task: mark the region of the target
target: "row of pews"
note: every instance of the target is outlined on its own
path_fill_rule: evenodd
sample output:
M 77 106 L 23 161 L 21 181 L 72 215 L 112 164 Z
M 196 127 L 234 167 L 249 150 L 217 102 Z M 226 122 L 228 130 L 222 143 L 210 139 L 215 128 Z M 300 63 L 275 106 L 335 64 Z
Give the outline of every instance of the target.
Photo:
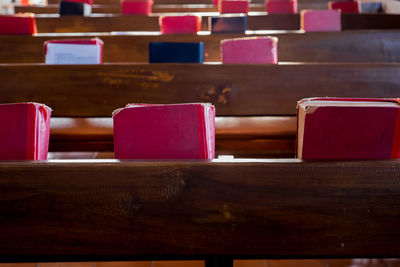
M 400 257 L 400 162 L 396 160 L 378 161 L 303 161 L 294 159 L 296 134 L 296 103 L 301 98 L 317 96 L 366 97 L 398 97 L 400 93 L 400 15 L 368 14 L 342 15 L 343 32 L 305 33 L 299 30 L 299 15 L 272 15 L 261 14 L 248 16 L 249 33 L 241 34 L 160 35 L 157 16 L 119 16 L 67 17 L 37 16 L 39 34 L 32 36 L 0 36 L 0 103 L 33 101 L 47 104 L 54 109 L 51 125 L 50 160 L 35 162 L 0 162 L 0 262 L 171 260 L 204 260 L 207 267 L 233 266 L 233 259 L 366 258 Z M 185 160 L 119 161 L 113 159 L 112 111 L 131 102 L 159 103 L 210 102 L 216 106 L 216 155 L 234 155 L 207 161 Z M 277 35 L 279 65 L 220 64 L 220 41 L 229 37 Z M 104 41 L 103 65 L 44 65 L 43 44 L 45 40 L 98 37 Z M 205 64 L 148 64 L 148 43 L 158 41 L 205 42 Z

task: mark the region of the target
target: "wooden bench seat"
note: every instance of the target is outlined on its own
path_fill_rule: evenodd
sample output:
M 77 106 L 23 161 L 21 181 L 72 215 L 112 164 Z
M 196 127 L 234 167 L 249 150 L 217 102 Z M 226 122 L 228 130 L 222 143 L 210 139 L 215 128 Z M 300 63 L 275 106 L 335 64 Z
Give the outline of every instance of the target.
M 125 16 L 117 14 L 111 14 L 104 16 L 97 15 L 92 17 L 72 16 L 65 16 L 61 17 L 55 16 L 41 15 L 36 18 L 38 33 L 71 32 L 100 32 L 123 31 L 159 31 L 158 14 L 154 14 L 151 16 Z M 400 15 L 372 14 L 342 14 L 342 30 L 384 29 L 400 29 Z M 264 12 L 255 12 L 248 16 L 247 28 L 250 30 L 300 30 L 300 14 L 272 14 L 268 15 Z M 203 15 L 202 26 L 202 30 L 208 30 L 208 16 L 215 16 L 219 14 L 214 12 L 212 13 L 198 13 Z
M 165 13 L 188 12 L 218 12 L 218 6 L 211 4 L 190 4 L 184 5 L 162 4 L 157 4 L 152 6 L 152 13 Z M 15 12 L 29 12 L 37 14 L 58 14 L 59 5 L 55 4 L 51 4 L 47 5 L 15 5 Z M 121 13 L 121 9 L 120 5 L 92 5 L 92 13 L 97 14 L 117 14 Z M 261 3 L 259 4 L 255 4 L 251 3 L 250 6 L 250 11 L 265 11 L 265 5 Z
M 227 34 L 199 35 L 160 35 L 156 32 L 144 34 L 139 32 L 116 34 L 105 33 L 101 34 L 45 34 L 37 36 L 0 36 L 0 63 L 37 63 L 44 62 L 43 43 L 47 40 L 56 39 L 100 37 L 104 42 L 103 62 L 148 62 L 148 47 L 150 42 L 161 42 L 166 41 L 187 42 L 202 41 L 205 45 L 205 61 L 211 62 L 220 61 L 220 41 L 224 39 L 248 36 L 259 36 L 272 35 L 279 38 L 278 47 L 279 61 L 284 62 L 400 62 L 400 30 L 386 30 L 384 31 L 354 31 L 314 33 L 286 32 L 259 32 L 253 35 Z
M 308 258 L 331 257 L 388 257 L 399 256 L 400 220 L 398 213 L 400 203 L 396 197 L 400 194 L 400 161 L 352 161 L 304 162 L 297 160 L 236 160 L 190 161 L 156 161 L 74 160 L 39 162 L 0 162 L 0 257 L 1 261 L 108 260 L 207 259 L 229 263 L 234 258 Z

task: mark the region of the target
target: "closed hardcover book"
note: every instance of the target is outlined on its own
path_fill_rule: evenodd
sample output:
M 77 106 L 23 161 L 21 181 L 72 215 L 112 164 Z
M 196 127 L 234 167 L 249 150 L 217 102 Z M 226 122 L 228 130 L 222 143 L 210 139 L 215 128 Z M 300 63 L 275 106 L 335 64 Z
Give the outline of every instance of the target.
M 218 8 L 219 6 L 219 11 L 221 14 L 234 13 L 243 13 L 247 14 L 249 11 L 249 1 L 247 0 L 220 0 L 219 3 Z
M 361 8 L 360 7 L 360 2 L 356 1 L 332 1 L 328 3 L 328 5 L 329 9 L 334 10 L 339 10 L 344 14 L 356 14 L 360 13 Z
M 92 11 L 92 7 L 93 1 L 91 0 L 60 0 L 59 9 L 59 16 L 68 15 L 92 16 L 91 15 Z
M 201 17 L 193 15 L 186 15 L 184 16 L 160 16 L 159 21 L 160 29 L 163 35 L 164 34 L 195 34 L 199 31 L 201 30 Z
M 399 99 L 378 99 L 346 98 L 310 98 L 299 101 L 298 106 L 297 157 L 303 159 L 388 159 L 400 157 L 400 103 Z
M 383 6 L 381 2 L 365 2 L 360 4 L 361 13 L 382 13 L 383 11 Z
M 204 59 L 204 44 L 201 42 L 190 43 L 176 42 L 151 42 L 149 45 L 149 63 L 203 63 Z
M 215 108 L 211 104 L 197 103 L 190 104 L 173 104 L 169 105 L 147 104 L 129 104 L 124 108 L 116 110 L 113 114 L 114 132 L 114 148 L 115 158 L 120 159 L 212 159 L 215 155 Z
M 297 13 L 297 0 L 267 0 L 265 4 L 266 6 L 266 12 L 270 14 L 293 14 Z
M 103 42 L 97 38 L 92 39 L 63 39 L 46 41 L 44 45 L 45 64 L 101 64 L 102 60 Z
M 43 160 L 47 159 L 49 141 L 50 123 L 51 109 L 43 104 L 33 103 L 15 103 L 11 104 L 0 104 L 0 122 L 2 126 L 0 129 L 0 140 L 1 144 L 0 155 L 0 160 Z
M 217 17 L 209 17 L 209 29 L 211 33 L 245 33 L 245 32 L 247 28 L 247 16 L 243 15 L 235 15 L 230 14 L 226 15 L 222 15 Z
M 341 31 L 341 14 L 340 10 L 301 10 L 301 29 L 307 32 L 330 32 Z
M 277 64 L 278 62 L 277 48 L 278 38 L 274 37 L 247 37 L 243 38 L 226 39 L 221 41 L 221 51 L 222 61 L 225 65 L 226 63 L 231 64 L 256 64 L 256 63 L 260 64 L 264 63 L 273 64 Z
M 21 13 L 14 15 L 0 15 L 0 35 L 32 35 L 37 33 L 37 28 L 35 19 L 34 14 L 30 13 Z
M 152 11 L 152 9 L 153 1 L 139 0 L 123 0 L 121 3 L 121 14 L 126 15 L 150 15 Z

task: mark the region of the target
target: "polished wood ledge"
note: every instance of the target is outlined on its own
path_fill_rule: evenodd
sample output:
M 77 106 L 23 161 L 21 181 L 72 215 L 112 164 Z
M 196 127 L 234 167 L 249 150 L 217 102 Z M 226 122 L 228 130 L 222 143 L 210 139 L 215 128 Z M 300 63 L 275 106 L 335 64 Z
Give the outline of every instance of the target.
M 400 257 L 400 201 L 400 161 L 322 161 L 225 159 L 208 161 L 128 161 L 106 160 L 63 160 L 36 162 L 0 162 L 0 250 L 0 261 L 33 261 L 173 259 L 206 259 L 210 257 L 221 257 L 228 260 L 234 258 L 278 258 L 362 257 Z
M 74 16 L 38 15 L 36 19 L 37 27 L 39 33 L 70 32 L 100 32 L 123 31 L 159 31 L 158 15 L 168 15 L 168 13 L 155 13 L 150 16 L 125 16 L 117 14 L 96 14 L 91 17 Z M 253 12 L 250 12 L 247 21 L 247 30 L 300 30 L 300 14 L 270 14 L 268 15 L 264 12 L 260 12 L 259 4 L 252 7 Z M 342 14 L 342 30 L 393 29 L 400 29 L 400 15 L 374 14 Z M 202 16 L 202 30 L 208 30 L 208 17 L 219 15 L 215 12 L 201 12 L 196 14 Z
M 152 6 L 152 14 L 163 13 L 178 13 L 182 12 L 186 13 L 199 12 L 218 12 L 218 6 L 211 4 L 188 4 L 184 5 L 172 4 L 156 4 Z M 15 12 L 28 12 L 38 14 L 57 14 L 59 9 L 59 5 L 55 4 L 51 4 L 47 5 L 15 5 Z M 92 5 L 92 14 L 117 14 L 121 13 L 121 5 Z M 250 12 L 259 11 L 265 11 L 265 4 L 262 3 L 256 4 L 251 3 L 250 6 Z
M 248 116 L 244 117 L 216 117 L 216 155 L 232 155 L 236 157 L 280 158 L 284 157 L 289 158 L 293 158 L 295 154 L 296 126 L 296 116 Z M 113 158 L 113 154 L 108 152 L 113 152 L 113 127 L 111 118 L 56 118 L 51 119 L 50 151 L 64 152 L 49 155 L 55 158 L 71 157 L 86 158 Z M 72 151 L 80 151 L 85 153 L 69 153 Z
M 53 108 L 53 117 L 110 117 L 113 111 L 130 103 L 176 103 L 209 102 L 215 105 L 217 116 L 296 116 L 297 101 L 303 98 L 320 96 L 353 97 L 398 97 L 400 86 L 398 75 L 400 71 L 400 64 L 282 64 L 278 65 L 264 64 L 251 65 L 247 64 L 115 64 L 91 65 L 51 65 L 29 64 L 0 64 L 0 103 L 33 101 L 46 104 Z
M 257 31 L 246 34 L 209 34 L 209 32 L 202 32 L 197 35 L 162 35 L 158 32 L 127 32 L 103 33 L 39 34 L 35 36 L 0 36 L 0 63 L 40 63 L 44 61 L 43 48 L 43 43 L 48 40 L 56 39 L 89 38 L 99 37 L 104 41 L 103 62 L 148 62 L 148 48 L 150 42 L 203 42 L 205 47 L 205 62 L 216 62 L 221 61 L 220 50 L 220 42 L 225 39 L 242 37 L 273 36 L 278 37 L 278 57 L 280 62 L 362 62 L 366 63 L 375 62 L 400 62 L 400 47 L 398 43 L 400 39 L 400 30 L 364 31 L 359 31 L 325 32 L 306 33 L 298 31 Z

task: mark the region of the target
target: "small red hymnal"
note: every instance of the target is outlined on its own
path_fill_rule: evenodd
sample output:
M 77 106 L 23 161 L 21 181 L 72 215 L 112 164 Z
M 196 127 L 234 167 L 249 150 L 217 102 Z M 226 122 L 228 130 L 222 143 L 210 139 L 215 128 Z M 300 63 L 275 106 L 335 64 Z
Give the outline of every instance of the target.
M 213 105 L 200 103 L 193 103 L 191 104 L 155 105 L 143 104 L 130 104 L 123 108 L 116 110 L 113 115 L 114 129 L 114 148 L 115 158 L 121 159 L 214 159 L 215 151 L 215 109 Z
M 328 5 L 329 9 L 336 10 L 334 9 L 339 10 L 344 14 L 352 14 L 350 13 L 356 14 L 360 13 L 361 8 L 360 7 L 360 3 L 357 1 L 332 1 L 328 3 Z
M 159 19 L 160 29 L 163 35 L 164 34 L 196 34 L 201 28 L 201 17 L 193 15 L 186 15 L 182 16 L 161 16 Z
M 311 98 L 301 100 L 298 104 L 298 131 L 297 154 L 298 158 L 307 159 L 387 159 L 400 157 L 400 103 L 399 99 L 380 99 L 346 98 Z
M 0 104 L 0 122 L 2 126 L 0 129 L 0 141 L 1 145 L 0 154 L 0 160 L 43 160 L 47 159 L 49 141 L 50 123 L 51 109 L 43 104 L 33 103 L 17 103 L 13 104 Z
M 19 13 L 21 14 L 9 15 L 0 15 L 0 35 L 31 35 L 37 33 L 37 28 L 35 18 L 33 13 Z
M 152 9 L 153 1 L 145 0 L 123 0 L 121 3 L 121 14 L 126 15 L 150 15 L 152 11 Z

